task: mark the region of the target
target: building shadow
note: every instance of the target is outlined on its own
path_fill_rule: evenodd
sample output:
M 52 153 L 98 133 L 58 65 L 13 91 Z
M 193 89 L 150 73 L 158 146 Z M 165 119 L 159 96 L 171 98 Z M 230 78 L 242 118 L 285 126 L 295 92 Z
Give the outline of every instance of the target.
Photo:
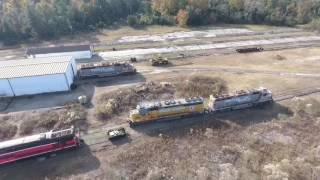
M 66 92 L 48 93 L 44 94 L 32 95 L 26 96 L 14 97 L 11 103 L 7 106 L 5 110 L 1 111 L 0 112 L 0 113 L 4 113 L 15 112 L 24 111 L 35 110 L 43 108 L 51 108 L 63 106 L 71 102 L 77 102 L 79 96 L 86 95 L 90 100 L 93 96 L 95 91 L 95 87 L 93 85 L 87 84 L 83 84 L 85 85 L 78 86 L 74 89 L 70 91 Z
M 128 84 L 128 85 L 137 83 L 141 83 L 146 82 L 146 80 L 144 76 L 142 74 L 138 73 L 133 75 L 128 75 L 112 77 L 97 78 L 91 79 L 87 79 L 86 82 L 88 82 L 88 81 L 92 83 L 97 87 L 113 86 L 120 85 L 124 85 Z
M 89 148 L 85 145 L 78 149 L 70 150 L 62 152 L 57 153 L 56 156 L 51 157 L 47 156 L 43 156 L 38 158 L 31 158 L 13 163 L 4 166 L 0 166 L 0 179 L 5 180 L 19 180 L 23 179 L 25 180 L 44 179 L 48 178 L 53 179 L 66 177 L 74 175 L 83 174 L 100 168 L 100 163 L 98 159 L 91 153 Z
M 49 108 L 58 108 L 63 106 L 71 102 L 78 102 L 78 97 L 85 95 L 90 100 L 92 99 L 95 93 L 97 87 L 118 86 L 127 85 L 131 85 L 137 83 L 141 83 L 146 82 L 145 78 L 142 74 L 138 73 L 134 75 L 128 75 L 112 77 L 98 78 L 86 79 L 76 82 L 76 88 L 68 92 L 49 93 L 45 94 L 34 95 L 17 97 L 9 100 L 7 104 L 4 103 L 0 108 L 0 113 L 4 113 L 26 111 L 42 109 Z

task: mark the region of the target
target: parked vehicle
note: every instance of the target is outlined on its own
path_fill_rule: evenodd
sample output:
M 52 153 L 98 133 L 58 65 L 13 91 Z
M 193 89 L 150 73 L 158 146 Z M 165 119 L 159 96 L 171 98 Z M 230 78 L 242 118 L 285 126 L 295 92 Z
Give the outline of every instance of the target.
M 251 48 L 243 48 L 237 49 L 235 50 L 239 53 L 245 53 L 256 52 L 260 52 L 264 51 L 264 48 L 260 47 L 253 47 Z
M 127 136 L 127 134 L 124 128 L 119 128 L 117 129 L 112 129 L 108 131 L 107 130 L 107 135 L 109 140 L 113 140 L 119 138 Z
M 167 65 L 169 64 L 169 62 L 167 58 L 164 58 L 160 56 L 159 57 L 150 59 L 150 62 L 152 66 L 156 66 Z

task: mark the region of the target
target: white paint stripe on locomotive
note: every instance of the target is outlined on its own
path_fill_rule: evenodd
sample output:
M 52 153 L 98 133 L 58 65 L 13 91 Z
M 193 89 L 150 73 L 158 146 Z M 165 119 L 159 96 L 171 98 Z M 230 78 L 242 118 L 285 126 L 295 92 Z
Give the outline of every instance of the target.
M 27 150 L 31 149 L 45 146 L 49 145 L 58 144 L 56 143 L 51 143 L 49 144 L 48 144 L 37 146 L 32 147 L 24 149 L 23 149 L 16 151 L 11 152 L 3 154 L 0 155 L 0 157 L 6 155 L 13 154 L 11 153 L 16 153 Z
M 71 147 L 75 147 L 78 145 L 72 145 L 70 146 L 65 146 L 65 147 L 61 149 L 61 148 L 59 149 L 48 151 L 42 153 L 34 154 L 29 156 L 25 156 L 20 158 L 17 158 L 13 160 L 2 163 L 3 164 L 4 164 L 17 161 L 20 160 L 32 157 L 38 156 L 52 152 L 55 152 L 60 151 L 66 149 L 73 148 Z M 37 147 L 39 147 L 38 145 Z
M 31 147 L 29 148 L 23 149 L 16 151 L 3 154 L 0 155 L 0 157 L 6 155 L 14 153 L 16 153 L 27 150 L 35 148 L 43 147 L 44 146 L 58 144 L 57 142 L 54 143 L 46 144 L 38 146 Z

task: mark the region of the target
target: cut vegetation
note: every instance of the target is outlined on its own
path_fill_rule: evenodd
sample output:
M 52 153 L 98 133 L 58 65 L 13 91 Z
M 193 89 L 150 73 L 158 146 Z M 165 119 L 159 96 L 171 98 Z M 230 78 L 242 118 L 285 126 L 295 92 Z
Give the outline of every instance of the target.
M 73 125 L 85 122 L 87 113 L 85 108 L 82 106 L 78 104 L 69 104 L 71 105 L 67 105 L 65 109 L 58 110 L 52 111 L 51 110 L 42 112 L 33 116 L 28 117 L 28 119 L 25 119 L 21 124 L 19 128 L 19 131 L 20 135 L 27 135 L 39 132 L 44 132 L 49 131 L 53 129 L 60 129 L 67 128 Z
M 184 97 L 191 97 L 202 96 L 206 98 L 211 95 L 219 95 L 227 92 L 227 87 L 226 83 L 223 79 L 215 77 L 199 76 L 192 76 L 186 78 L 180 77 L 178 81 L 172 82 L 150 82 L 146 83 L 133 87 L 129 88 L 125 88 L 101 95 L 96 109 L 96 115 L 101 119 L 106 119 L 112 117 L 113 114 L 125 113 L 136 107 L 139 103 L 144 102 L 175 98 Z

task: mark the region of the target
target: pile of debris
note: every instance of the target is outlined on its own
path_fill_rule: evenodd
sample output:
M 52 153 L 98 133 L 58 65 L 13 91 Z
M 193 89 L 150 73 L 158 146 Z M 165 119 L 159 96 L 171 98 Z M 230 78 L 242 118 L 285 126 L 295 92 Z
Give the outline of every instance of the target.
M 125 112 L 127 112 L 141 102 L 145 101 L 149 101 L 162 99 L 166 99 L 173 98 L 175 93 L 175 90 L 173 86 L 167 83 L 163 84 L 163 83 L 148 82 L 146 83 L 129 88 L 125 88 L 115 91 L 101 95 L 96 110 L 96 114 L 101 118 L 106 118 L 110 117 L 114 114 Z

